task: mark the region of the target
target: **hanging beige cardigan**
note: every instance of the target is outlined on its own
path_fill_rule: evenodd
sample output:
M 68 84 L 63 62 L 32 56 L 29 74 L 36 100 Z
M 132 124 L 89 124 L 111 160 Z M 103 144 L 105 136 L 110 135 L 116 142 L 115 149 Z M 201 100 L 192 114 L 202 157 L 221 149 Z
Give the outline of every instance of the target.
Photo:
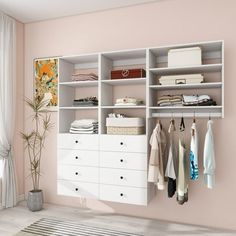
M 153 131 L 153 132 L 150 139 L 151 150 L 149 163 L 148 178 L 148 182 L 152 182 L 156 184 L 158 189 L 163 190 L 164 190 L 164 175 L 163 158 L 166 146 L 166 137 L 164 132 L 161 127 L 160 123 L 158 123 Z

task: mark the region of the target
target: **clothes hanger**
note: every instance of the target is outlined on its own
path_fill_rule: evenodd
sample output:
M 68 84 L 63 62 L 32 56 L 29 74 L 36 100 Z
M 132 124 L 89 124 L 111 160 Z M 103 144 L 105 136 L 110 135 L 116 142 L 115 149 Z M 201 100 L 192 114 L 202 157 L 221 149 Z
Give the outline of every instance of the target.
M 161 129 L 162 129 L 161 119 L 160 121 L 158 118 L 157 124 L 159 124 Z M 157 125 L 156 126 L 157 128 Z
M 185 126 L 183 112 L 182 115 L 181 120 L 179 128 L 180 132 L 186 131 L 185 130 Z
M 193 123 L 197 123 L 196 122 L 195 110 L 194 112 L 193 119 Z
M 208 119 L 210 122 L 211 118 L 211 114 L 209 112 L 209 117 Z

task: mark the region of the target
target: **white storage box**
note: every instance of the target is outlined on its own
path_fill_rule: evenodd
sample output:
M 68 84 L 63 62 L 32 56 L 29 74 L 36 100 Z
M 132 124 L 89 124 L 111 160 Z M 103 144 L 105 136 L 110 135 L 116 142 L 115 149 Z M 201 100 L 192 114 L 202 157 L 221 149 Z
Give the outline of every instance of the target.
M 159 83 L 162 85 L 167 85 L 184 84 L 195 84 L 202 83 L 204 81 L 204 77 L 200 74 L 188 74 L 184 75 L 177 75 L 165 76 L 161 76 L 159 79 Z
M 174 49 L 170 49 L 168 53 L 168 67 L 177 67 L 194 66 L 201 65 L 202 63 L 202 55 L 201 48 L 199 47 L 192 47 L 190 48 L 184 48 Z
M 144 134 L 144 128 L 145 124 L 144 119 L 140 118 L 106 118 L 107 134 L 127 135 L 137 135 Z

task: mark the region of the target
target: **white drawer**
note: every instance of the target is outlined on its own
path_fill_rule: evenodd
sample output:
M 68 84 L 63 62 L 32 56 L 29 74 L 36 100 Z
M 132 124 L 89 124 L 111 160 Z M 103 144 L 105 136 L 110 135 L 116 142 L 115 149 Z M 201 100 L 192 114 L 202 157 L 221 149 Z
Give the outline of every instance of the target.
M 132 204 L 141 205 L 147 205 L 147 189 L 143 188 L 124 187 L 120 186 L 102 185 L 100 185 L 100 199 L 103 200 L 117 202 Z
M 129 135 L 131 136 L 125 135 L 101 135 L 100 144 L 100 149 L 103 151 L 114 151 L 129 152 L 133 152 L 146 153 L 147 151 L 147 144 L 146 135 Z
M 143 170 L 147 170 L 147 154 L 143 153 L 139 153 L 117 152 L 100 152 L 100 167 L 115 168 L 126 169 Z
M 78 181 L 87 182 L 98 183 L 99 181 L 99 168 L 95 167 L 85 167 L 81 166 L 63 165 L 58 165 L 58 179 L 63 180 L 67 180 Z
M 74 134 L 70 134 L 66 133 L 68 134 L 59 134 L 58 137 L 58 147 L 61 149 L 71 149 L 90 150 L 98 150 L 99 148 L 99 139 L 98 135 L 94 134 L 88 134 L 82 135 Z
M 145 171 L 128 170 L 112 169 L 104 168 L 100 168 L 100 183 L 104 184 L 119 185 L 124 186 L 139 187 L 146 188 L 147 186 L 147 172 Z
M 58 164 L 81 165 L 79 166 L 98 166 L 99 164 L 99 152 L 97 151 L 88 151 L 76 150 L 70 149 L 72 150 L 63 149 L 59 149 L 58 152 Z
M 57 185 L 57 192 L 60 196 L 61 195 L 76 197 L 80 197 L 97 198 L 99 197 L 99 185 L 97 184 L 92 183 L 74 182 L 70 181 L 58 180 Z

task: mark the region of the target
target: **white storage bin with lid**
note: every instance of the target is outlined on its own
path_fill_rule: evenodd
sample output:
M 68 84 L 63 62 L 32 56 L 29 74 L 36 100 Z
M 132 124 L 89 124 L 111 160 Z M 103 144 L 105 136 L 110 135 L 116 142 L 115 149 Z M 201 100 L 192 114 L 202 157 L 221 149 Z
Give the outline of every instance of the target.
M 202 63 L 202 52 L 200 47 L 189 47 L 191 48 L 186 48 L 170 49 L 168 52 L 168 67 L 177 67 L 194 66 L 201 65 Z
M 205 80 L 204 79 L 203 75 L 199 74 L 186 74 L 182 75 L 177 75 L 161 76 L 159 79 L 159 83 L 162 85 L 167 85 L 184 84 L 194 84 L 201 83 Z

